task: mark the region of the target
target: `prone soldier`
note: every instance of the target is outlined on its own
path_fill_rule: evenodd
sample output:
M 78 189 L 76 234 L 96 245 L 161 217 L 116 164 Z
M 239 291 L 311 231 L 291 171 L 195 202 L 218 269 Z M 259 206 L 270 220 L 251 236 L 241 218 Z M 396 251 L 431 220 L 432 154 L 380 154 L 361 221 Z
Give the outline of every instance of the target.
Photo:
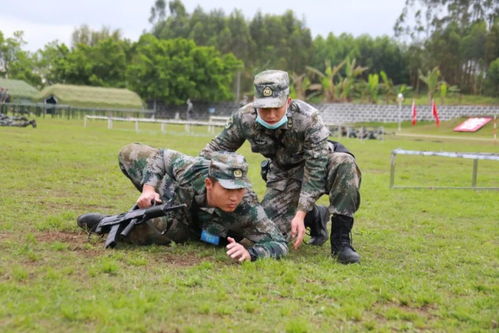
M 194 240 L 200 240 L 216 245 L 221 245 L 227 242 L 227 255 L 239 262 L 267 257 L 280 258 L 288 253 L 286 241 L 273 222 L 267 217 L 263 208 L 259 203 L 247 179 L 247 164 L 243 156 L 233 153 L 212 153 L 209 159 L 202 157 L 192 157 L 173 150 L 165 149 L 160 150 L 141 144 L 131 144 L 124 147 L 119 154 L 119 164 L 122 171 L 141 193 L 136 204 L 141 208 L 148 208 L 155 202 L 169 202 L 180 205 L 185 204 L 185 208 L 165 212 L 166 216 L 153 218 L 135 226 L 124 240 L 138 245 L 157 244 L 167 245 L 172 241 L 179 243 Z M 78 216 L 77 223 L 81 228 L 94 232 L 105 216 L 96 212 Z M 248 244 L 247 248 L 241 244 Z
M 286 72 L 275 70 L 267 70 L 256 75 L 254 80 L 255 92 L 255 100 L 233 113 L 224 130 L 205 147 L 200 154 L 205 155 L 217 151 L 236 151 L 246 140 L 250 143 L 252 151 L 261 154 L 270 161 L 264 166 L 267 170 L 263 172 L 266 179 L 267 188 L 262 204 L 269 218 L 273 220 L 288 239 L 294 239 L 293 247 L 298 248 L 303 241 L 306 225 L 311 229 L 312 242 L 321 245 L 327 238 L 326 224 L 328 217 L 322 208 L 315 205 L 316 200 L 323 194 L 329 194 L 329 211 L 332 215 L 331 240 L 332 255 L 341 263 L 355 263 L 360 261 L 360 257 L 352 246 L 350 235 L 354 220 L 353 216 L 360 204 L 359 188 L 361 180 L 361 174 L 353 156 L 343 145 L 328 140 L 329 132 L 315 108 L 300 100 L 292 100 L 289 96 L 289 78 Z
M 26 127 L 30 125 L 34 128 L 37 127 L 36 120 L 30 120 L 27 118 L 23 116 L 8 116 L 1 113 L 0 114 L 0 126 L 24 127 Z

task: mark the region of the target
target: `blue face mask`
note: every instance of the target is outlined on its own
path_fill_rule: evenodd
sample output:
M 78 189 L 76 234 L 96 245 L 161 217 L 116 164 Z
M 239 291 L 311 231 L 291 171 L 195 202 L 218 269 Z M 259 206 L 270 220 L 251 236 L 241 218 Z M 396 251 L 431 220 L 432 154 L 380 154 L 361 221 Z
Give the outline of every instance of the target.
M 260 116 L 258 112 L 257 111 L 257 115 L 256 122 L 268 129 L 276 129 L 285 124 L 285 122 L 286 124 L 288 119 L 286 113 L 277 123 L 273 124 L 270 124 L 264 121 Z

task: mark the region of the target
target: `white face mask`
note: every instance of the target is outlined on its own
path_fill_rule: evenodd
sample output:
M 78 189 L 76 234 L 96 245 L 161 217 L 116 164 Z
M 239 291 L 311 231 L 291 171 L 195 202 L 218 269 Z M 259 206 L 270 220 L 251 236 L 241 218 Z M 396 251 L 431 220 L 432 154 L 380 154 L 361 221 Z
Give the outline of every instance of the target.
M 270 124 L 261 118 L 259 113 L 257 110 L 257 115 L 256 122 L 268 129 L 276 129 L 287 123 L 288 119 L 287 116 L 287 112 L 288 110 L 286 108 L 286 112 L 285 112 L 283 117 L 277 122 L 273 124 Z
M 271 124 L 270 124 L 266 122 L 261 118 L 259 114 L 258 113 L 256 120 L 256 122 L 268 129 L 276 129 L 280 127 L 286 123 L 288 119 L 286 113 L 277 123 Z

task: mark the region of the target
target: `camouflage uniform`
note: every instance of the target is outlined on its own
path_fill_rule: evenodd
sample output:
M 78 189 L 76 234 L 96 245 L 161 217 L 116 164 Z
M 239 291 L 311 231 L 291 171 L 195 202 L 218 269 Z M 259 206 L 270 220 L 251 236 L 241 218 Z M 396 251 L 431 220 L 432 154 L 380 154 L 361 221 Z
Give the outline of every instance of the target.
M 37 126 L 35 120 L 29 120 L 25 117 L 19 116 L 8 116 L 1 113 L 0 114 L 0 126 L 24 127 L 31 125 L 32 125 L 33 128 Z
M 164 149 L 160 150 L 141 144 L 131 144 L 124 147 L 119 154 L 119 160 L 120 168 L 139 190 L 146 184 L 154 187 L 164 202 L 172 199 L 175 203 L 186 203 L 188 208 L 169 212 L 166 217 L 151 219 L 145 224 L 137 226 L 129 236 L 129 240 L 136 244 L 158 243 L 163 244 L 167 243 L 171 240 L 178 242 L 200 239 L 202 230 L 224 239 L 228 236 L 244 238 L 250 241 L 251 245 L 248 249 L 252 259 L 267 257 L 278 258 L 287 254 L 288 250 L 286 242 L 272 221 L 267 217 L 263 208 L 258 202 L 255 194 L 249 186 L 241 202 L 234 212 L 225 212 L 217 208 L 206 207 L 206 194 L 205 179 L 209 176 L 215 177 L 224 186 L 224 175 L 234 173 L 234 177 L 240 176 L 240 182 L 246 183 L 247 164 L 242 156 L 231 153 L 222 153 L 212 154 L 211 160 L 201 157 L 191 157 L 173 150 Z
M 202 155 L 215 151 L 236 151 L 246 140 L 250 143 L 252 151 L 259 153 L 271 160 L 266 182 L 267 188 L 262 204 L 269 218 L 275 222 L 283 233 L 289 237 L 291 227 L 290 222 L 297 210 L 310 211 L 318 197 L 328 193 L 330 202 L 329 213 L 352 217 L 360 203 L 359 189 L 361 174 L 352 155 L 342 152 L 335 152 L 334 144 L 328 141 L 329 132 L 315 108 L 300 100 L 294 100 L 286 112 L 287 123 L 276 129 L 265 128 L 256 121 L 258 105 L 251 103 L 241 108 L 232 115 L 223 131 L 202 150 Z M 267 91 L 270 98 L 278 99 L 283 93 L 287 99 L 287 83 L 279 85 L 274 83 L 261 86 L 256 83 L 256 96 L 265 95 Z

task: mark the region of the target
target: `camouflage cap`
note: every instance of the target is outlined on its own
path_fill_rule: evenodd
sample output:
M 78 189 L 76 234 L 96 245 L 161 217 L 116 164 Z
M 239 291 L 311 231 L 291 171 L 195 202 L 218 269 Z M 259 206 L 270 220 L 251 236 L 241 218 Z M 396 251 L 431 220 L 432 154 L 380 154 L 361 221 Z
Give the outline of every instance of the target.
M 218 152 L 210 154 L 211 161 L 209 168 L 208 175 L 217 179 L 221 186 L 227 189 L 237 189 L 250 187 L 247 178 L 248 165 L 244 157 L 238 154 L 231 152 Z
M 254 79 L 255 93 L 255 99 L 253 103 L 254 107 L 259 108 L 272 108 L 281 107 L 286 103 L 289 93 L 289 78 L 287 72 L 278 70 L 266 70 L 256 75 Z

